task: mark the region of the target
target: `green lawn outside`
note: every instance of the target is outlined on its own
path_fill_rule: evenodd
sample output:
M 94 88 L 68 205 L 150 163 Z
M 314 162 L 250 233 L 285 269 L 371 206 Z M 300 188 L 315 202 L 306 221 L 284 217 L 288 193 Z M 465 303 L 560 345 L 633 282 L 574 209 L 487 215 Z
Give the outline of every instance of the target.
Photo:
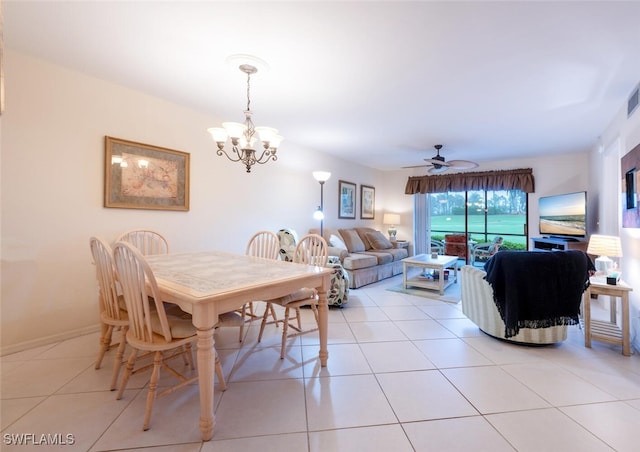
M 497 235 L 503 236 L 505 241 L 505 248 L 510 248 L 521 249 L 526 248 L 526 238 L 524 234 L 523 225 L 525 222 L 525 215 L 489 215 L 487 225 L 487 241 L 491 241 Z M 464 232 L 464 215 L 439 215 L 431 217 L 431 222 L 432 238 L 439 239 L 443 239 L 445 233 L 454 232 Z M 468 225 L 471 239 L 480 242 L 485 242 L 484 229 L 484 216 L 480 215 L 469 215 Z

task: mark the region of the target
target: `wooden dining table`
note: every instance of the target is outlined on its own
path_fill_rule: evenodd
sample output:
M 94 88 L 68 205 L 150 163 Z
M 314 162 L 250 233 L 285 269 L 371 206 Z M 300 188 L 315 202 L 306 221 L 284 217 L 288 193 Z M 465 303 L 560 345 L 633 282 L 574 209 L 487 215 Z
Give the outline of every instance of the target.
M 328 312 L 326 293 L 330 285 L 330 277 L 332 269 L 260 258 L 219 251 L 193 252 L 146 256 L 147 261 L 153 270 L 163 301 L 175 303 L 184 311 L 192 314 L 192 321 L 197 331 L 197 360 L 200 400 L 200 427 L 203 440 L 207 441 L 212 438 L 215 421 L 214 412 L 214 329 L 220 314 L 238 309 L 248 302 L 271 299 L 286 295 L 304 287 L 317 288 L 320 345 L 319 356 L 321 366 L 326 367 L 328 358 L 327 344 Z

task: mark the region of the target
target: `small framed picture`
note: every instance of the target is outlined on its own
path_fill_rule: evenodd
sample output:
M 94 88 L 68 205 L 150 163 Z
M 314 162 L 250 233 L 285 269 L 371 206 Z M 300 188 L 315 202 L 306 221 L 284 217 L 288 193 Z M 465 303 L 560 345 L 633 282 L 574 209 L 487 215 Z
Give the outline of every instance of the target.
M 374 219 L 375 215 L 375 188 L 371 186 L 361 185 L 360 196 L 360 209 L 360 219 Z
M 168 210 L 189 211 L 189 169 L 190 157 L 188 153 L 110 137 L 106 136 L 105 141 L 105 192 L 104 207 L 116 208 Z
M 356 219 L 356 184 L 347 181 L 339 180 L 339 218 L 344 219 Z

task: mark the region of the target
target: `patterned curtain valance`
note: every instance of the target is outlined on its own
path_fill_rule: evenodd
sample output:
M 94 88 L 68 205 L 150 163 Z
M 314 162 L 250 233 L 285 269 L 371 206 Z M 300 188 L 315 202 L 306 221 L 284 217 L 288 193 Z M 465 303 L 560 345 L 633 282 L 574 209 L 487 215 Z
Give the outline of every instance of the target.
M 531 168 L 525 168 L 521 169 L 477 172 L 468 172 L 428 176 L 413 176 L 408 178 L 405 190 L 405 194 L 455 192 L 460 191 L 483 190 L 520 190 L 526 193 L 530 193 L 534 192 L 534 179 Z

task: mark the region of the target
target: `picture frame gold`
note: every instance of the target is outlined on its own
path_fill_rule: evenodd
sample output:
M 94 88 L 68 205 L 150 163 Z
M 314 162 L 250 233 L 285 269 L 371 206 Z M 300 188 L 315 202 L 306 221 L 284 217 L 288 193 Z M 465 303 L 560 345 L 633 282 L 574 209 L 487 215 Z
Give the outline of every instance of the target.
M 342 180 L 339 180 L 339 191 L 338 189 L 339 199 L 338 203 L 339 209 L 339 213 L 338 218 L 343 219 L 356 219 L 356 184 Z
M 375 219 L 375 188 L 371 186 L 361 184 L 360 197 L 360 219 Z
M 112 137 L 105 135 L 104 207 L 111 208 L 118 208 L 189 211 L 189 184 L 190 154 L 184 152 Z

